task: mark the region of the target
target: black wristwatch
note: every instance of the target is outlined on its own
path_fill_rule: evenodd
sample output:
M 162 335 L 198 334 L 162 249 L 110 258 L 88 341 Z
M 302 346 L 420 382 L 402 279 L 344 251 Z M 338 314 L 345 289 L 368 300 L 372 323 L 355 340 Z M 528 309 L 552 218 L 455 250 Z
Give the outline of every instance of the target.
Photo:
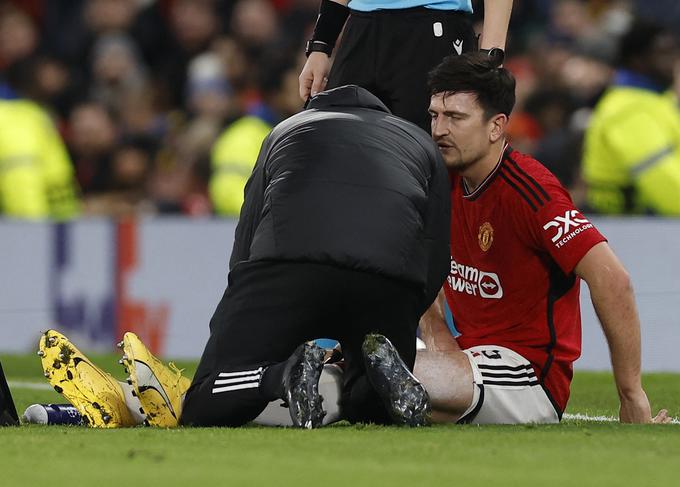
M 325 42 L 316 40 L 310 40 L 306 42 L 305 54 L 307 58 L 313 52 L 322 52 L 326 54 L 330 57 L 334 47 Z
M 479 52 L 484 53 L 488 56 L 489 59 L 493 61 L 495 67 L 498 67 L 502 65 L 504 60 L 505 56 L 504 50 L 500 48 L 495 47 L 490 49 L 480 49 Z

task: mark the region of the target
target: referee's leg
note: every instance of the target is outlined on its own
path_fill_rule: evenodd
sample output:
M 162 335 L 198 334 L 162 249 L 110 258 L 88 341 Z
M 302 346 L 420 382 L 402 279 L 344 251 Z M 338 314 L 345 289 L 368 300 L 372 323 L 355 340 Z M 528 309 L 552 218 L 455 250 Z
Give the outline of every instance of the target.
M 358 12 L 354 11 L 350 15 L 345 27 L 344 32 L 329 74 L 327 89 L 330 89 L 349 84 L 353 84 L 363 87 L 388 104 L 389 96 L 376 85 L 376 68 L 375 64 L 376 54 L 374 47 L 378 33 L 375 16 L 369 13 Z
M 430 96 L 427 84 L 428 73 L 448 55 L 458 54 L 476 49 L 477 40 L 468 15 L 462 12 L 427 9 L 407 10 L 391 15 L 384 15 L 382 35 L 378 44 L 377 64 L 378 74 L 377 85 L 388 93 L 390 98 L 387 104 L 394 114 L 414 123 L 430 133 L 430 118 L 428 111 Z

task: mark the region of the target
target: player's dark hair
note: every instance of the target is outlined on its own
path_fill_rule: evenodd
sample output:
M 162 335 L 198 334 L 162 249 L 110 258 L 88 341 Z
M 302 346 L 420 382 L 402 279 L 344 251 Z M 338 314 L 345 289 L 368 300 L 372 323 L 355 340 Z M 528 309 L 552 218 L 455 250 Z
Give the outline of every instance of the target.
M 619 41 L 616 60 L 619 67 L 628 67 L 637 59 L 648 55 L 652 49 L 656 39 L 662 36 L 668 35 L 671 32 L 663 26 L 647 19 L 638 18 L 634 20 L 627 30 L 622 36 Z
M 461 92 L 474 93 L 487 118 L 502 113 L 509 116 L 515 104 L 515 79 L 508 69 L 495 67 L 494 61 L 485 54 L 477 52 L 473 52 L 460 55 L 449 55 L 429 73 L 428 84 L 431 94 L 452 94 Z
M 39 62 L 39 58 L 35 54 L 16 61 L 6 68 L 4 76 L 6 82 L 9 87 L 16 92 L 19 96 L 33 98 L 38 90 L 38 80 L 36 75 Z

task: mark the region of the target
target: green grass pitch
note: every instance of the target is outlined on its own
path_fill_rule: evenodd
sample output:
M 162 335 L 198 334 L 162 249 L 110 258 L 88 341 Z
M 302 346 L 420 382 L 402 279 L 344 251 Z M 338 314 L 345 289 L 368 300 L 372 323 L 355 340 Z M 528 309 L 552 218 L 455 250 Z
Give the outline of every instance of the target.
M 625 425 L 568 419 L 558 426 L 440 426 L 418 429 L 340 424 L 332 427 L 310 431 L 261 427 L 158 430 L 149 428 L 110 430 L 31 425 L 0 429 L 0 485 L 7 486 L 176 486 L 349 486 L 547 486 L 680 486 L 680 425 Z M 615 416 L 618 402 L 610 373 L 576 373 L 568 413 Z M 0 355 L 20 414 L 31 403 L 64 402 L 56 392 L 26 388 L 25 383 L 45 383 L 37 356 Z M 654 410 L 666 407 L 674 417 L 680 417 L 680 374 L 647 374 L 643 380 Z M 92 356 L 93 361 L 122 379 L 122 369 L 113 355 Z M 192 375 L 195 363 L 179 363 Z

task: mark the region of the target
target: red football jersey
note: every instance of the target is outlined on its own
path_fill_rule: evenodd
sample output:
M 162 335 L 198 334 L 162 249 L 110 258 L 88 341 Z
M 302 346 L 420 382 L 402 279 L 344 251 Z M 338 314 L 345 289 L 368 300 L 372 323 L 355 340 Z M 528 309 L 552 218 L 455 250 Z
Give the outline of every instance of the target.
M 507 147 L 497 165 L 481 185 L 472 192 L 467 191 L 462 176 L 452 174 L 451 207 L 451 269 L 444 288 L 456 327 L 461 334 L 457 340 L 463 349 L 479 345 L 499 345 L 515 351 L 531 362 L 539 380 L 560 415 L 566 407 L 573 370 L 572 365 L 581 353 L 580 280 L 572 271 L 589 249 L 606 239 L 575 207 L 568 193 L 555 176 L 536 160 Z

